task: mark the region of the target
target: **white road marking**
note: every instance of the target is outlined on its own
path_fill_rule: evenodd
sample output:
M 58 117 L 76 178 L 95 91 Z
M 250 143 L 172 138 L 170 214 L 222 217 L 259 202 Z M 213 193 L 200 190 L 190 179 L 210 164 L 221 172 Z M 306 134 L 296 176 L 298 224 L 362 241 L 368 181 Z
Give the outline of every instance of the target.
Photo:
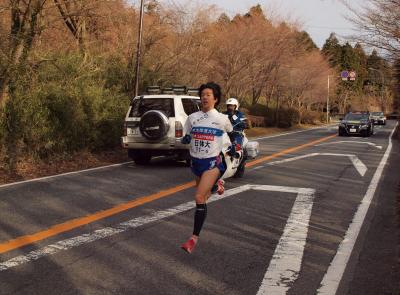
M 122 163 L 105 166 L 76 171 L 65 173 L 49 176 L 38 178 L 23 181 L 10 183 L 6 184 L 0 185 L 0 188 L 3 188 L 17 185 L 22 184 L 33 182 L 55 178 L 63 176 L 65 176 L 77 174 L 87 172 L 98 170 L 115 167 L 122 166 L 130 163 L 134 163 L 131 161 L 127 162 Z
M 260 140 L 273 138 L 283 136 L 289 135 L 306 132 L 313 130 L 322 129 L 326 129 L 330 130 L 330 125 L 324 125 L 324 126 L 307 129 L 303 130 L 290 132 L 282 133 L 277 134 L 268 136 L 255 138 L 253 137 L 250 139 L 255 140 Z
M 286 159 L 277 161 L 272 161 L 274 162 L 267 163 L 267 165 L 276 165 L 280 164 L 294 161 L 306 158 L 318 156 L 330 156 L 347 157 L 351 160 L 354 166 L 360 175 L 363 177 L 368 169 L 364 163 L 355 155 L 351 154 L 346 154 L 326 153 L 310 153 L 312 154 L 308 154 L 291 158 Z
M 274 290 L 273 294 L 284 294 L 290 287 L 290 286 L 297 278 L 301 268 L 301 264 L 304 251 L 315 190 L 312 189 L 265 185 L 244 185 L 227 191 L 221 196 L 214 195 L 209 199 L 209 203 L 213 202 L 250 190 L 254 190 L 271 191 L 297 194 L 292 210 L 284 230 L 264 278 L 259 289 L 258 294 L 272 294 L 270 290 Z M 164 219 L 190 210 L 195 207 L 194 202 L 187 202 L 172 208 L 158 211 L 150 215 L 140 217 L 121 223 L 114 227 L 107 227 L 96 231 L 60 241 L 37 250 L 32 251 L 24 255 L 21 255 L 0 263 L 0 271 L 5 271 L 23 264 L 31 262 L 50 255 L 102 239 L 136 228 L 146 224 Z
M 385 153 L 381 160 L 364 197 L 358 208 L 356 213 L 346 233 L 344 238 L 340 244 L 338 250 L 327 271 L 321 283 L 321 285 L 317 292 L 318 294 L 327 295 L 334 295 L 337 291 L 353 249 L 361 228 L 363 224 L 376 190 L 380 182 L 381 177 L 386 164 L 391 152 L 392 146 L 392 137 L 398 125 L 398 122 L 392 131 L 389 137 L 389 143 Z
M 376 147 L 376 148 L 381 150 L 383 146 L 377 145 L 375 143 L 360 141 L 335 141 L 333 142 L 324 143 L 320 144 L 319 144 L 315 146 L 320 146 L 336 144 L 342 143 L 353 144 L 365 144 Z
M 40 249 L 32 251 L 25 255 L 21 255 L 10 259 L 4 262 L 0 263 L 0 271 L 4 271 L 17 266 L 33 261 L 37 260 L 42 257 L 55 254 L 63 250 L 67 250 L 72 248 L 121 233 L 130 229 L 133 229 L 149 223 L 164 219 L 189 210 L 195 207 L 195 202 L 188 202 L 169 209 L 157 211 L 150 215 L 140 217 L 121 223 L 114 227 L 108 227 L 94 231 L 94 232 L 85 234 L 57 242 Z M 213 202 L 239 193 L 250 189 L 249 185 L 246 185 L 226 191 L 224 195 L 220 196 L 212 196 L 208 202 Z
M 311 189 L 297 189 L 282 187 L 278 191 L 271 186 L 252 186 L 253 189 L 261 190 L 297 193 L 297 196 L 293 206 L 282 236 L 279 241 L 257 294 L 257 295 L 276 294 L 286 294 L 294 282 L 298 278 L 301 268 L 302 260 L 308 232 L 309 222 L 312 211 L 313 202 L 315 190 Z
M 262 165 L 255 167 L 250 170 L 256 170 L 261 169 L 265 167 L 265 165 Z

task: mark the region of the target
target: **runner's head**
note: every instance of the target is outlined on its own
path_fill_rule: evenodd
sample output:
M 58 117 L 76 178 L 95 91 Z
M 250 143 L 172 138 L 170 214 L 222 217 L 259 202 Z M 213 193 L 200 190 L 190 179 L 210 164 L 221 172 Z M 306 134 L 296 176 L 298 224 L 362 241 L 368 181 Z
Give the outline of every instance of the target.
M 199 89 L 199 95 L 201 99 L 203 109 L 207 110 L 211 110 L 212 109 L 218 105 L 221 99 L 221 89 L 219 85 L 213 82 L 209 82 L 201 85 Z

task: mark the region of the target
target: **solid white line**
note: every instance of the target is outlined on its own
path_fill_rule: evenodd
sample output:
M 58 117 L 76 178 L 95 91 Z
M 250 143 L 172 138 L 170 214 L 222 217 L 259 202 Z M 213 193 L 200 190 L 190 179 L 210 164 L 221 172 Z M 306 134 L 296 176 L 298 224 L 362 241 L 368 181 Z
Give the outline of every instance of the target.
M 351 154 L 346 154 L 326 153 L 310 153 L 312 154 L 308 154 L 290 158 L 282 160 L 270 162 L 271 163 L 267 163 L 267 165 L 276 165 L 289 162 L 295 161 L 301 159 L 317 156 L 331 156 L 348 157 L 352 162 L 354 166 L 358 172 L 363 177 L 368 169 L 364 163 L 355 155 Z
M 0 188 L 3 188 L 17 185 L 22 184 L 33 182 L 55 178 L 63 176 L 65 176 L 77 174 L 98 170 L 115 167 L 122 166 L 133 162 L 131 161 L 127 162 L 126 162 L 115 164 L 104 166 L 93 168 L 82 170 L 70 172 L 54 175 L 38 178 L 23 181 L 10 183 L 6 184 L 0 185 Z
M 378 186 L 386 164 L 391 152 L 392 146 L 392 137 L 398 125 L 398 122 L 392 131 L 389 137 L 389 143 L 385 153 L 381 160 L 364 197 L 355 214 L 351 224 L 349 226 L 344 238 L 340 244 L 338 250 L 327 271 L 321 283 L 321 285 L 317 292 L 319 294 L 334 295 L 337 291 L 344 272 L 350 257 L 360 231 L 375 193 Z
M 311 190 L 307 192 L 298 193 L 294 204 L 283 233 L 276 248 L 266 273 L 259 289 L 256 295 L 277 294 L 286 294 L 296 279 L 298 278 L 301 267 L 308 230 L 310 217 L 312 210 L 314 194 L 315 191 Z
M 365 144 L 376 147 L 376 148 L 381 150 L 382 148 L 383 147 L 375 144 L 375 143 L 360 141 L 336 141 L 332 142 L 325 143 L 319 144 L 314 146 L 318 146 L 330 145 L 334 144 L 341 143 L 360 144 Z
M 325 126 L 318 127 L 302 130 L 290 132 L 285 133 L 281 133 L 273 135 L 263 137 L 253 138 L 253 137 L 249 139 L 253 140 L 260 140 L 273 138 L 282 136 L 291 135 L 293 134 L 306 132 L 319 129 L 330 129 L 328 128 L 332 125 L 323 125 Z

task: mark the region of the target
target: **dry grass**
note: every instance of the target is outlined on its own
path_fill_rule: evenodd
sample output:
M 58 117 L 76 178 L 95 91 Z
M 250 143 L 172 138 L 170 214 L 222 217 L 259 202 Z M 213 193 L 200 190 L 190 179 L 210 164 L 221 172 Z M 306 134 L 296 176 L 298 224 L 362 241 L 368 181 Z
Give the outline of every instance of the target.
M 0 165 L 0 184 L 4 184 L 19 181 L 58 174 L 108 165 L 123 162 L 128 160 L 126 151 L 121 148 L 117 148 L 112 150 L 93 153 L 85 151 L 70 156 L 58 157 L 54 157 L 45 161 L 36 161 L 31 158 L 24 158 L 19 160 L 16 171 L 13 175 L 5 171 Z

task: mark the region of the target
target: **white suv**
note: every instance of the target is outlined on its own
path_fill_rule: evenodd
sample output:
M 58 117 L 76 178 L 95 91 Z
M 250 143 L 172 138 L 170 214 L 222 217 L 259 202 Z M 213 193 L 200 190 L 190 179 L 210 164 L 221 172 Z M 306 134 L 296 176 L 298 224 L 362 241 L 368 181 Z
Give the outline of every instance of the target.
M 153 94 L 138 96 L 133 99 L 126 115 L 124 128 L 126 132 L 121 139 L 122 143 L 122 147 L 128 150 L 128 155 L 137 164 L 143 165 L 148 164 L 153 156 L 168 155 L 175 156 L 177 160 L 189 160 L 189 149 L 188 145 L 183 145 L 181 141 L 183 134 L 183 127 L 189 115 L 200 110 L 200 98 L 196 96 L 177 94 L 170 91 L 170 94 Z

